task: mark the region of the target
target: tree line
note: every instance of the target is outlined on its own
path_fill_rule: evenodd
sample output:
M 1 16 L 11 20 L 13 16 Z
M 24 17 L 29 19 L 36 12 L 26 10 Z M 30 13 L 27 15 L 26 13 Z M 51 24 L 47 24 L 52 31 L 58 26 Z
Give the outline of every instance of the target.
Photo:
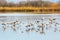
M 19 4 L 11 2 L 10 3 L 4 2 L 5 3 L 0 2 L 0 7 L 16 7 L 27 6 L 39 7 L 46 6 L 47 7 L 51 6 L 52 3 L 51 2 L 43 1 L 30 1 L 26 2 L 25 1 L 21 2 L 17 3 Z M 59 5 L 60 5 L 60 4 L 59 3 Z

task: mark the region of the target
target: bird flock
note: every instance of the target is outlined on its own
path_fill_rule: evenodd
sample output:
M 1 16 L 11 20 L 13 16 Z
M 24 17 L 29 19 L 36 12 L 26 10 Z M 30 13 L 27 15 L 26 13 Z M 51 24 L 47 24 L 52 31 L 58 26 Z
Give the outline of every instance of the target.
M 60 25 L 59 21 L 55 21 L 59 19 L 52 17 L 48 18 L 42 17 L 41 18 L 37 19 L 39 18 L 32 20 L 31 20 L 28 18 L 25 23 L 25 20 L 21 20 L 19 19 L 14 21 L 4 22 L 0 22 L 1 27 L 0 28 L 4 33 L 6 30 L 11 30 L 17 32 L 15 31 L 20 31 L 21 33 L 28 32 L 26 33 L 32 32 L 36 32 L 42 34 L 43 34 L 47 31 L 52 30 L 54 32 L 60 32 Z

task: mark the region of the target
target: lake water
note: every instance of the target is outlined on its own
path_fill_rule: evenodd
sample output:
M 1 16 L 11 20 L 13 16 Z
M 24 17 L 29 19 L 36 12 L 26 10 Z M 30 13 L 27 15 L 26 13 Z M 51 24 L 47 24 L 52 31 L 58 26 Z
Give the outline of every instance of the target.
M 10 14 L 0 14 L 0 40 L 60 40 L 60 15 L 58 14 L 30 14 L 20 13 L 16 14 L 18 13 L 10 13 L 12 14 L 8 13 Z M 44 33 L 42 35 L 40 32 L 36 32 L 36 30 L 39 28 L 37 26 L 42 24 L 43 22 L 44 26 Z M 32 31 L 26 32 L 26 28 L 27 30 L 26 25 L 30 24 L 29 25 L 32 23 L 34 26 L 29 27 L 32 28 L 32 27 L 36 28 Z M 12 23 L 10 26 L 9 22 L 10 23 L 16 22 L 17 20 L 16 26 L 15 24 L 16 28 L 16 31 L 15 31 L 12 29 L 11 28 Z M 52 21 L 48 19 L 53 19 L 52 25 L 51 23 L 50 25 L 49 22 L 50 22 Z M 3 26 L 7 29 L 6 30 L 2 30 L 2 28 Z M 48 23 L 49 24 L 48 27 L 46 24 Z M 19 30 L 19 27 L 21 27 L 21 30 Z M 1 24 L 4 23 L 6 25 L 3 25 Z M 46 26 L 48 29 L 47 31 Z M 56 22 L 56 26 L 55 24 Z M 43 20 L 43 21 L 42 22 L 42 20 Z M 41 30 L 41 29 L 40 28 L 40 30 Z

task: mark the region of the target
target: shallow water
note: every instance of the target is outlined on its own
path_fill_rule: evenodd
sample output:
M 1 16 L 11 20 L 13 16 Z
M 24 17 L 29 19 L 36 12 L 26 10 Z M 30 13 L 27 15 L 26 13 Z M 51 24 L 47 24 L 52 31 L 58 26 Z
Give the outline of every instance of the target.
M 0 40 L 60 40 L 60 32 L 56 31 L 58 32 L 54 32 L 55 25 L 54 27 L 54 25 L 50 26 L 53 27 L 49 29 L 51 30 L 46 30 L 46 26 L 45 23 L 49 21 L 49 18 L 55 18 L 56 19 L 55 22 L 59 23 L 59 26 L 58 24 L 56 27 L 57 28 L 60 30 L 60 22 L 59 22 L 60 20 L 60 15 L 58 14 L 21 14 L 17 13 L 19 14 L 16 13 L 14 14 L 0 14 Z M 34 31 L 35 32 L 30 32 L 28 33 L 26 32 L 25 31 L 26 27 L 25 29 L 26 24 L 31 23 L 35 23 L 34 27 L 35 27 L 36 30 L 37 28 L 36 29 L 37 24 L 35 22 L 39 20 L 41 22 L 39 24 L 43 23 L 42 22 L 42 20 L 41 20 L 44 16 L 45 20 L 44 18 L 44 26 L 45 24 L 44 32 L 46 33 L 42 34 L 38 33 Z M 5 29 L 7 30 L 3 32 L 1 28 L 2 28 L 2 27 L 1 23 L 5 22 L 3 23 L 8 23 L 16 21 L 17 20 L 22 22 L 21 26 L 22 28 L 22 29 L 24 32 L 22 34 L 17 28 L 17 31 L 13 31 L 8 29 L 10 28 L 7 29 Z M 5 17 L 2 17 L 3 16 Z M 17 25 L 16 24 L 16 26 L 17 26 Z

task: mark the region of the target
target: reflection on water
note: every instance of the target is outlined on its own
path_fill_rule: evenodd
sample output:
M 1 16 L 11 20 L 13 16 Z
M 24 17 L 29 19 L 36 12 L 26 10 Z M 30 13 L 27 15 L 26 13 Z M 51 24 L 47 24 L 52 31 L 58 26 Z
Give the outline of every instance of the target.
M 0 35 L 1 40 L 8 40 L 6 39 L 11 40 L 58 40 L 56 39 L 60 40 L 59 36 L 60 38 L 60 21 L 59 23 L 60 19 L 60 15 L 56 14 L 1 14 L 0 17 L 0 32 L 1 30 Z M 43 35 L 42 36 L 42 34 L 43 34 Z M 12 35 L 12 36 L 11 37 L 11 35 Z M 52 37 L 52 35 L 53 35 L 53 36 Z

